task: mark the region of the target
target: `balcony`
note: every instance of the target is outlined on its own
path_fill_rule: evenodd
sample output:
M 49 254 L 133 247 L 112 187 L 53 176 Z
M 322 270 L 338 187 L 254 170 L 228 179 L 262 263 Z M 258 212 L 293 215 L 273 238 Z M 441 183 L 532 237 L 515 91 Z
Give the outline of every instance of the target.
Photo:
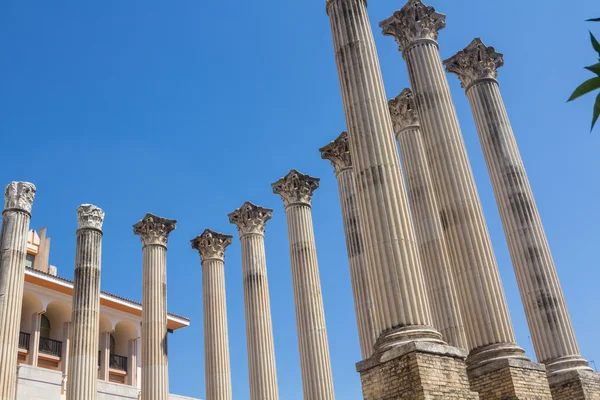
M 62 342 L 47 338 L 41 337 L 40 336 L 39 351 L 41 353 L 46 354 L 58 357 L 60 358 L 62 353 Z
M 20 332 L 19 335 L 19 340 L 18 345 L 19 349 L 28 350 L 29 350 L 30 338 L 30 333 Z
M 109 368 L 125 372 L 127 372 L 127 357 L 114 354 L 110 354 L 110 357 Z

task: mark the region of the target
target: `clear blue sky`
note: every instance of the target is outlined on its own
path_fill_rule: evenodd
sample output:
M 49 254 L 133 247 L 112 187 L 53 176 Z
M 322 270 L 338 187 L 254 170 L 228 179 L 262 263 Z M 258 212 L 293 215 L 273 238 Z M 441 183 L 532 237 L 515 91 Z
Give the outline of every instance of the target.
M 207 228 L 236 235 L 226 255 L 226 275 L 234 399 L 249 399 L 239 240 L 234 226 L 228 223 L 227 214 L 247 200 L 275 209 L 266 240 L 280 395 L 285 400 L 302 400 L 285 216 L 281 199 L 272 193 L 270 184 L 293 168 L 321 178 L 321 188 L 315 192 L 313 213 L 337 399 L 361 400 L 360 380 L 353 364 L 360 358 L 336 181 L 329 163 L 320 159 L 319 149 L 346 128 L 324 0 L 297 2 L 268 0 L 251 2 L 130 0 L 97 2 L 5 1 L 0 5 L 0 37 L 3 59 L 0 68 L 1 185 L 13 180 L 33 181 L 39 188 L 33 211 L 32 228 L 48 227 L 52 240 L 51 262 L 69 279 L 73 273 L 77 205 L 93 203 L 106 210 L 102 289 L 134 299 L 141 299 L 141 245 L 130 227 L 148 211 L 181 221 L 171 236 L 168 255 L 168 309 L 191 318 L 193 324 L 169 337 L 171 392 L 204 398 L 201 272 L 198 254 L 190 248 L 189 240 Z M 451 56 L 477 36 L 504 53 L 506 64 L 500 72 L 501 89 L 542 215 L 584 356 L 600 364 L 598 268 L 600 129 L 591 135 L 592 96 L 570 104 L 564 103 L 574 88 L 590 76 L 582 67 L 596 62 L 586 29 L 600 30 L 600 24 L 583 23 L 585 19 L 600 16 L 597 0 L 582 0 L 570 7 L 563 1 L 430 1 L 449 18 L 439 40 L 443 57 Z M 455 76 L 449 76 L 465 139 L 485 211 L 519 343 L 534 356 L 506 244 L 468 102 Z M 405 3 L 397 0 L 371 1 L 369 7 L 388 97 L 396 96 L 408 83 L 405 66 L 392 38 L 383 37 L 376 25 Z

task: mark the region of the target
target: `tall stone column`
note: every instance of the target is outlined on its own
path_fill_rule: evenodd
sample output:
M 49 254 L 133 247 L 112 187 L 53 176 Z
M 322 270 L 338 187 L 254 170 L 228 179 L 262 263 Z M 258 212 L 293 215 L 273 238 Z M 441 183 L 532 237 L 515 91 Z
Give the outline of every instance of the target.
M 133 226 L 135 234 L 140 236 L 143 247 L 143 282 L 142 305 L 142 352 L 141 395 L 142 400 L 168 400 L 169 393 L 168 376 L 167 331 L 167 294 L 166 271 L 166 253 L 169 234 L 175 229 L 177 221 L 164 218 L 148 213 L 144 218 Z
M 206 398 L 217 400 L 232 400 L 230 359 L 227 318 L 224 263 L 225 249 L 232 243 L 232 236 L 219 233 L 206 229 L 202 234 L 191 241 L 192 247 L 198 251 L 201 257 L 202 267 L 203 304 L 204 322 L 205 370 Z
M 458 76 L 470 102 L 501 217 L 537 357 L 546 366 L 551 382 L 561 382 L 575 370 L 582 371 L 582 377 L 591 373 L 588 362 L 581 356 L 570 317 L 549 246 L 528 178 L 502 98 L 497 80 L 498 68 L 504 64 L 503 55 L 496 52 L 494 48 L 485 46 L 478 37 L 463 50 L 444 62 L 447 71 Z
M 326 9 L 330 19 L 333 42 L 344 108 L 358 204 L 370 282 L 372 290 L 378 339 L 372 357 L 357 364 L 366 399 L 388 399 L 413 396 L 428 398 L 434 396 L 459 397 L 463 399 L 475 398 L 469 389 L 464 362 L 465 353 L 442 342 L 441 335 L 433 327 L 419 252 L 403 180 L 375 44 L 366 8 L 367 0 L 327 0 Z M 406 380 L 427 383 L 420 386 L 406 385 Z M 437 370 L 431 369 L 430 365 L 438 365 Z M 404 368 L 409 364 L 416 368 Z M 443 369 L 447 374 L 438 374 Z
M 454 106 L 440 57 L 437 41 L 438 31 L 445 27 L 445 16 L 426 6 L 419 0 L 409 0 L 405 6 L 380 24 L 384 34 L 395 38 L 406 62 L 422 129 L 422 134 L 447 246 L 451 256 L 465 324 L 470 353 L 467 362 L 472 387 L 485 399 L 489 390 L 497 392 L 503 379 L 513 383 L 504 396 L 526 396 L 519 390 L 521 383 L 530 382 L 527 387 L 539 386 L 542 398 L 547 398 L 549 391 L 542 366 L 530 362 L 516 342 L 500 277 L 488 230 Z M 516 369 L 515 364 L 527 364 L 524 368 Z M 524 378 L 523 374 L 533 374 L 535 378 Z
M 319 187 L 319 179 L 291 170 L 286 176 L 272 184 L 273 192 L 280 195 L 284 202 L 287 219 L 294 295 L 304 398 L 306 400 L 331 400 L 335 399 L 324 310 L 312 222 L 311 207 L 312 193 Z
M 364 250 L 364 246 L 358 207 L 356 199 L 356 190 L 354 180 L 352 163 L 348 141 L 347 131 L 343 133 L 328 145 L 320 149 L 322 159 L 328 159 L 334 167 L 334 171 L 337 178 L 348 257 L 355 309 L 362 359 L 366 359 L 371 356 L 377 336 L 375 329 L 372 297 L 367 268 L 367 262 Z
M 396 136 L 399 146 L 417 238 L 433 316 L 434 325 L 450 345 L 467 350 L 468 345 L 450 259 L 444 237 L 439 211 L 429 170 L 414 98 L 410 89 L 404 89 L 400 95 L 388 102 Z
M 266 264 L 264 237 L 266 222 L 271 219 L 273 210 L 265 208 L 246 202 L 238 209 L 228 215 L 229 221 L 237 226 L 241 243 L 246 331 L 250 393 L 250 400 L 279 400 L 270 300 Z
M 84 400 L 96 398 L 96 383 L 98 375 L 98 363 L 100 298 L 102 235 L 102 226 L 104 218 L 104 211 L 93 205 L 85 204 L 77 207 L 78 227 L 77 234 L 72 315 L 72 332 L 66 396 L 68 400 Z
M 18 343 L 22 310 L 25 265 L 27 250 L 27 242 L 32 206 L 36 191 L 35 185 L 27 182 L 11 182 L 5 189 L 5 204 L 0 242 L 0 400 L 14 400 L 16 388 Z

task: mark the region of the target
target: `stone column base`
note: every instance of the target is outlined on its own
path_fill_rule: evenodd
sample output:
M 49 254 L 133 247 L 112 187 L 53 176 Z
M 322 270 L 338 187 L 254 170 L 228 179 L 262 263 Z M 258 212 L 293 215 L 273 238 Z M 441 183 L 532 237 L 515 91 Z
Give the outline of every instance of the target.
M 369 400 L 474 400 L 478 399 L 477 394 L 470 391 L 465 362 L 466 353 L 456 348 L 441 344 L 426 342 L 411 342 L 383 352 L 376 353 L 372 357 L 357 364 L 357 370 L 361 376 L 364 399 Z
M 468 372 L 472 390 L 478 392 L 481 400 L 552 400 L 551 394 L 545 368 L 542 364 L 538 364 L 527 360 L 508 358 L 510 359 L 499 359 L 471 370 Z
M 590 370 L 573 370 L 553 375 L 548 378 L 553 400 L 600 400 L 600 374 L 594 372 Z

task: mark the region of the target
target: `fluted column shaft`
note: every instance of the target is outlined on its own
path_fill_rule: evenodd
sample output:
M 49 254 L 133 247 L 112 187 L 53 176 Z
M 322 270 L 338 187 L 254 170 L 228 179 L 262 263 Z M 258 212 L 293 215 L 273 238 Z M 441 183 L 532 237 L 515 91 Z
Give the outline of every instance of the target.
M 587 368 L 587 363 L 581 356 L 570 317 L 540 216 L 506 110 L 496 80 L 486 79 L 475 82 L 467 92 L 498 205 L 506 236 L 536 354 L 539 361 L 545 363 L 550 374 L 576 367 Z
M 134 226 L 134 233 L 140 235 L 143 246 L 143 260 L 142 321 L 142 349 L 141 400 L 168 400 L 169 393 L 168 372 L 167 303 L 166 258 L 168 235 L 175 227 L 175 221 L 148 214 Z
M 310 207 L 305 205 L 293 205 L 286 208 L 289 241 L 297 327 L 301 365 L 304 400 L 331 400 L 335 399 L 323 302 L 318 267 Z
M 232 400 L 230 361 L 225 288 L 224 260 L 210 259 L 202 262 L 203 274 L 202 273 L 203 284 L 205 353 L 206 399 L 223 400 Z
M 390 345 L 406 340 L 439 340 L 441 336 L 431 326 L 431 318 L 415 235 L 402 176 L 376 50 L 364 0 L 329 0 L 327 6 L 331 26 L 353 165 L 356 191 L 364 237 L 364 241 L 376 313 L 376 332 L 386 334 L 379 340 L 383 343 L 389 341 L 391 335 L 395 336 Z
M 408 89 L 395 99 L 390 101 L 390 108 L 395 128 L 405 175 L 411 209 L 416 231 L 433 316 L 434 326 L 441 332 L 443 337 L 450 345 L 464 349 L 468 348 L 467 340 L 453 275 L 452 267 L 444 236 L 423 142 L 412 95 Z
M 31 215 L 31 208 L 36 189 L 32 184 L 21 182 L 13 182 L 6 187 L 5 198 L 5 208 L 3 212 L 2 235 L 0 239 L 0 400 L 14 400 L 16 391 L 18 342 L 22 310 L 25 262 L 27 251 L 27 239 Z
M 74 277 L 74 290 L 72 302 L 72 336 L 70 343 L 67 389 L 66 394 L 67 400 L 82 400 L 95 399 L 97 390 L 98 365 L 100 298 L 102 235 L 101 227 L 104 214 L 99 208 L 85 205 L 78 208 L 79 228 L 77 232 L 76 255 Z M 87 223 L 92 220 L 93 224 Z
M 241 245 L 246 333 L 248 360 L 250 395 L 251 400 L 279 400 L 272 321 L 265 251 L 264 232 L 266 221 L 272 217 L 272 210 L 260 207 L 247 202 L 239 209 L 229 215 L 230 221 L 237 225 L 240 236 Z

